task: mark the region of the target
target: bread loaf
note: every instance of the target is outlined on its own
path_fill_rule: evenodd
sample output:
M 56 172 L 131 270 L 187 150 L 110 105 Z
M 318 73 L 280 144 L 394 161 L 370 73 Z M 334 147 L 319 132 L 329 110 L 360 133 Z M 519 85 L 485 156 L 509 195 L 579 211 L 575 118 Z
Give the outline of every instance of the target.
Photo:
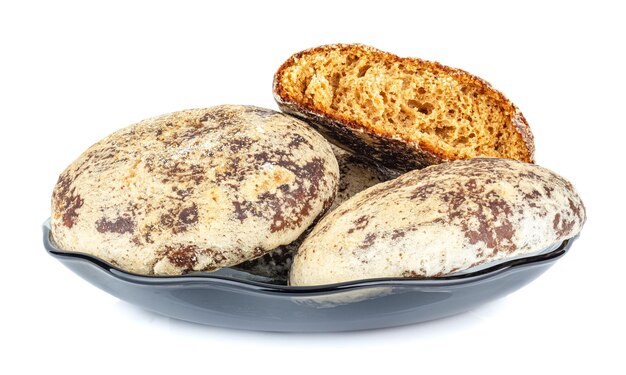
M 361 192 L 345 202 L 321 220 L 303 242 L 294 258 L 290 276 L 291 285 L 298 286 L 328 284 L 359 279 L 390 277 L 435 278 L 490 262 L 536 252 L 578 234 L 585 220 L 585 209 L 573 186 L 566 180 L 545 168 L 513 160 L 494 158 L 477 158 L 466 161 L 456 161 L 409 172 L 393 180 L 379 184 Z
M 198 271 L 210 271 L 260 256 L 280 246 L 293 242 L 318 216 L 329 208 L 337 191 L 338 167 L 330 146 L 323 137 L 301 121 L 281 113 L 251 106 L 219 106 L 211 108 L 181 111 L 145 120 L 114 133 L 92 146 L 62 173 L 54 189 L 52 203 L 52 233 L 55 241 L 62 250 L 89 253 L 131 272 L 143 274 L 172 275 Z
M 533 162 L 534 143 L 531 131 L 523 115 L 512 103 L 485 81 L 464 71 L 415 58 L 403 58 L 361 45 L 336 44 L 311 49 L 293 55 L 279 68 L 274 78 L 274 97 L 283 111 L 307 120 L 335 144 L 359 154 L 369 157 L 389 167 L 406 171 L 449 160 L 467 159 L 482 156 L 517 159 L 526 162 Z

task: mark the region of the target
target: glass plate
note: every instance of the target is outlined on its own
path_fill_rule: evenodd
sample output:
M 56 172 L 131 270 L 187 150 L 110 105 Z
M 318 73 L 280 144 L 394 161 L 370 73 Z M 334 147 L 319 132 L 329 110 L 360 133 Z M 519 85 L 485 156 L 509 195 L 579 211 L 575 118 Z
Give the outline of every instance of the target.
M 228 268 L 210 273 L 196 273 L 180 276 L 149 276 L 127 273 L 104 261 L 84 253 L 68 252 L 56 248 L 50 238 L 49 220 L 43 224 L 43 241 L 47 252 L 85 280 L 116 297 L 165 316 L 208 325 L 249 330 L 295 332 L 319 332 L 361 330 L 397 326 L 427 321 L 457 314 L 504 296 L 524 286 L 539 276 L 568 251 L 576 237 L 563 241 L 550 251 L 503 262 L 471 272 L 433 279 L 386 278 L 361 280 L 321 286 L 297 287 L 275 284 L 271 280 Z

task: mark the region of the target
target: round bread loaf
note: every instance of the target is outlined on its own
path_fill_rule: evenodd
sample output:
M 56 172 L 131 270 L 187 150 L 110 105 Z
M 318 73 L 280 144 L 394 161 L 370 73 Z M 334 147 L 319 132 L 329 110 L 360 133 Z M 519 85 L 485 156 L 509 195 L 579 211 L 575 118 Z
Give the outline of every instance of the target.
M 409 172 L 395 179 L 372 187 L 354 196 L 321 220 L 302 244 L 294 258 L 289 283 L 296 286 L 328 284 L 367 278 L 396 277 L 430 278 L 439 277 L 489 262 L 536 252 L 577 234 L 585 221 L 585 209 L 573 186 L 560 176 L 542 167 L 512 160 L 493 158 L 480 158 L 447 163 Z
M 172 275 L 196 271 L 210 271 L 260 256 L 278 247 L 293 242 L 322 213 L 330 207 L 337 189 L 338 167 L 329 144 L 305 123 L 282 113 L 250 106 L 220 106 L 211 108 L 181 111 L 145 120 L 110 135 L 87 150 L 62 173 L 54 189 L 52 203 L 52 231 L 54 240 L 61 249 L 92 254 L 130 272 L 145 274 Z
M 338 192 L 329 211 L 330 212 L 342 203 L 359 192 L 377 184 L 391 179 L 397 176 L 398 172 L 373 164 L 358 156 L 333 145 L 330 145 L 338 162 L 340 175 Z M 280 247 L 267 254 L 255 259 L 241 263 L 234 267 L 253 274 L 272 278 L 278 281 L 287 281 L 294 254 L 307 235 L 307 231 L 292 243 Z

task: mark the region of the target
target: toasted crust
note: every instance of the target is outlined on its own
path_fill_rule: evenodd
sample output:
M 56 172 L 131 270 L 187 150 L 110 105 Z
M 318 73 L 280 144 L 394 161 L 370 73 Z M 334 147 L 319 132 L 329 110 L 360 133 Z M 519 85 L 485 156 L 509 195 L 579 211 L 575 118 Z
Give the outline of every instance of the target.
M 327 284 L 366 278 L 395 277 L 427 278 L 438 277 L 494 261 L 534 253 L 578 234 L 586 219 L 585 208 L 572 185 L 566 180 L 545 168 L 512 160 L 493 158 L 478 158 L 470 160 L 446 163 L 407 173 L 393 180 L 376 185 L 354 196 L 321 220 L 302 244 L 294 258 L 289 281 L 294 286 Z
M 178 274 L 196 271 L 210 271 L 260 256 L 279 246 L 293 242 L 331 204 L 337 189 L 338 167 L 329 144 L 317 133 L 301 121 L 281 113 L 251 106 L 220 106 L 211 108 L 181 111 L 145 120 L 108 136 L 87 150 L 61 174 L 53 193 L 52 206 L 52 231 L 54 239 L 62 250 L 89 253 L 131 272 L 143 274 Z
M 281 109 L 287 113 L 305 119 L 332 142 L 341 147 L 356 153 L 366 156 L 391 168 L 406 171 L 450 160 L 458 159 L 455 155 L 422 140 L 410 140 L 396 133 L 382 129 L 369 127 L 341 113 L 332 113 L 317 106 L 301 102 L 290 93 L 285 86 L 284 73 L 299 60 L 314 55 L 323 56 L 329 52 L 338 50 L 346 54 L 357 52 L 369 56 L 379 62 L 414 64 L 422 69 L 433 71 L 441 75 L 446 75 L 474 86 L 485 95 L 490 95 L 496 104 L 510 114 L 509 121 L 525 145 L 524 155 L 519 160 L 526 162 L 534 162 L 534 140 L 527 121 L 517 107 L 500 92 L 494 89 L 488 82 L 465 71 L 445 66 L 439 63 L 413 58 L 404 58 L 367 46 L 356 44 L 335 44 L 317 47 L 294 54 L 279 68 L 274 77 L 273 85 L 274 97 Z

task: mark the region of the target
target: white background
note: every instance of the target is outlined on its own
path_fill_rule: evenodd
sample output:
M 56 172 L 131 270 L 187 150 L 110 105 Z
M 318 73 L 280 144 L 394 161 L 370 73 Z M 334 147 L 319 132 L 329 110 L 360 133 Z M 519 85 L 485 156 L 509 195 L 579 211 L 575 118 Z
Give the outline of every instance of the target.
M 470 1 L 456 4 L 436 1 L 403 3 L 387 1 L 347 3 L 321 1 L 241 4 L 234 2 L 113 2 L 2 2 L 0 6 L 0 109 L 1 195 L 0 229 L 3 241 L 0 259 L 1 296 L 0 371 L 4 374 L 36 370 L 54 373 L 179 373 L 186 372 L 316 373 L 334 370 L 347 373 L 520 372 L 561 372 L 624 373 L 623 340 L 625 334 L 624 283 L 625 246 L 624 201 L 625 72 L 625 13 L 618 6 L 603 2 L 550 4 L 524 2 L 514 5 Z M 535 282 L 510 296 L 462 315 L 429 323 L 392 329 L 340 334 L 271 334 L 219 329 L 164 318 L 119 301 L 83 281 L 46 254 L 41 243 L 40 225 L 49 215 L 50 194 L 60 172 L 87 147 L 117 129 L 147 117 L 181 109 L 229 103 L 248 104 L 276 108 L 271 93 L 272 74 L 287 57 L 302 49 L 333 42 L 361 42 L 404 56 L 422 57 L 467 70 L 488 80 L 521 108 L 535 133 L 538 163 L 556 171 L 574 182 L 588 209 L 588 222 L 571 252 Z

